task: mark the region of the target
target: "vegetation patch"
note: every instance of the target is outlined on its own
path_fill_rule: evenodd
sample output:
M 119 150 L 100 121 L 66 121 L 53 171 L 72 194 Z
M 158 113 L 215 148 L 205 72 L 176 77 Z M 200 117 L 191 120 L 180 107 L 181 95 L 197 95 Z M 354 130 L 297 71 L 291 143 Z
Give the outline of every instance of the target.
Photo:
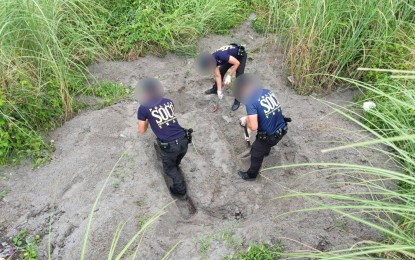
M 154 0 L 125 0 L 121 1 L 102 1 L 102 4 L 109 10 L 107 18 L 110 32 L 105 41 L 109 48 L 113 57 L 131 60 L 148 52 L 161 55 L 169 51 L 190 55 L 196 54 L 196 48 L 195 44 L 200 37 L 209 33 L 228 33 L 230 29 L 235 27 L 246 17 L 247 11 L 246 4 L 242 1 L 198 0 L 156 1 Z
M 246 252 L 240 252 L 238 253 L 234 256 L 229 256 L 224 259 L 230 260 L 234 259 L 247 260 L 271 260 L 280 259 L 284 248 L 284 246 L 282 243 L 278 243 L 274 245 L 269 243 L 257 243 L 259 244 L 252 243 Z
M 331 75 L 349 77 L 360 79 L 362 74 L 356 72 L 356 68 L 363 66 L 372 66 L 383 49 L 399 35 L 412 35 L 415 18 L 415 9 L 408 1 L 398 0 L 367 0 L 359 1 L 323 0 L 285 1 L 281 0 L 253 0 L 252 5 L 267 17 L 269 30 L 278 32 L 278 37 L 284 41 L 286 58 L 285 62 L 288 73 L 292 76 L 295 89 L 302 94 L 308 94 L 313 92 L 324 93 L 331 91 L 335 83 L 340 83 Z

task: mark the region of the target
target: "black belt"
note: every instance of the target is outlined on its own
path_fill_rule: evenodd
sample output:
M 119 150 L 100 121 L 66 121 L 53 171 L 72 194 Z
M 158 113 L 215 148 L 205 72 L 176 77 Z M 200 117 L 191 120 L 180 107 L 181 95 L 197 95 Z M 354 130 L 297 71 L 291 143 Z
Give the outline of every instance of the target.
M 272 134 L 268 136 L 272 136 L 270 137 L 274 136 L 280 136 L 284 134 L 288 131 L 288 126 L 286 126 L 284 127 L 279 129 L 275 132 Z
M 275 132 L 273 134 L 269 134 L 266 132 L 258 132 L 257 137 L 258 138 L 261 140 L 267 140 L 269 138 L 276 137 L 280 137 L 286 134 L 288 130 L 288 127 L 286 126 L 284 127 L 279 129 Z
M 168 142 L 161 141 L 158 137 L 157 140 L 160 145 L 169 145 L 178 144 L 178 143 L 186 138 L 187 139 L 186 133 L 184 136 L 178 139 Z

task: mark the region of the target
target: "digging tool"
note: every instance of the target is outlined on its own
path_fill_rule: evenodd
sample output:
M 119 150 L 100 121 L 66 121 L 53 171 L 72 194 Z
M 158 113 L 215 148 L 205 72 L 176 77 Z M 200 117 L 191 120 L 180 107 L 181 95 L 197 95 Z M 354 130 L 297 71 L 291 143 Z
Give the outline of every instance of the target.
M 247 147 L 251 147 L 250 137 L 249 132 L 246 124 L 245 126 L 243 126 L 244 131 L 244 135 L 246 143 L 247 143 Z
M 241 117 L 239 121 L 240 125 L 244 130 L 244 136 L 246 143 L 247 141 L 247 146 L 249 147 L 251 146 L 250 139 L 250 135 L 249 131 L 250 132 L 247 126 L 247 117 L 245 116 L 243 117 Z

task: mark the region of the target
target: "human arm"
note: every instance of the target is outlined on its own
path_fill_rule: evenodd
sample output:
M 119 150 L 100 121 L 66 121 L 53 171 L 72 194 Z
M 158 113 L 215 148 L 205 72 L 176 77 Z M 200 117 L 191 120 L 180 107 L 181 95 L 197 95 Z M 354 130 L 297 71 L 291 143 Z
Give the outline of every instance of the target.
M 147 118 L 144 122 L 143 120 L 138 120 L 138 131 L 140 134 L 144 134 L 147 131 L 149 123 L 148 124 L 148 120 Z
M 240 125 L 244 127 L 247 126 L 249 130 L 254 131 L 256 131 L 258 128 L 258 118 L 257 114 L 253 114 L 255 115 L 251 115 L 245 116 L 240 118 Z
M 222 79 L 221 74 L 219 68 L 219 66 L 216 66 L 215 71 L 214 69 L 215 79 L 218 92 L 219 91 L 223 90 L 222 89 Z
M 228 63 L 233 65 L 232 66 L 231 69 L 225 79 L 224 85 L 227 86 L 231 83 L 232 74 L 233 75 L 234 75 L 240 64 L 240 63 L 235 57 L 231 56 L 230 55 Z
M 232 65 L 231 69 L 228 74 L 229 76 L 233 76 L 236 72 L 236 71 L 238 68 L 240 64 L 239 59 L 238 61 L 235 57 L 231 56 L 230 55 L 228 63 L 232 64 L 233 66 Z
M 258 115 L 256 114 L 254 115 L 248 115 L 247 118 L 246 123 L 247 121 L 247 127 L 252 131 L 257 131 L 258 127 Z

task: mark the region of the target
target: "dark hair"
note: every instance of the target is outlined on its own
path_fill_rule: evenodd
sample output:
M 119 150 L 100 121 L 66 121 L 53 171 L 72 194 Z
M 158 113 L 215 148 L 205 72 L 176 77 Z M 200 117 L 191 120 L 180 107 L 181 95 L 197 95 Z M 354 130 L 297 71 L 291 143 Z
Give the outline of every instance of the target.
M 140 82 L 140 86 L 142 90 L 143 91 L 149 93 L 157 92 L 161 87 L 161 82 L 158 80 L 154 78 L 148 78 L 144 79 Z
M 251 75 L 247 74 L 243 74 L 239 76 L 238 76 L 235 81 L 234 86 L 235 89 L 240 90 L 253 84 L 255 84 L 255 80 L 254 79 Z
M 198 59 L 199 68 L 201 68 L 203 70 L 207 70 L 215 64 L 215 58 L 210 54 L 204 53 L 206 54 L 201 54 Z

